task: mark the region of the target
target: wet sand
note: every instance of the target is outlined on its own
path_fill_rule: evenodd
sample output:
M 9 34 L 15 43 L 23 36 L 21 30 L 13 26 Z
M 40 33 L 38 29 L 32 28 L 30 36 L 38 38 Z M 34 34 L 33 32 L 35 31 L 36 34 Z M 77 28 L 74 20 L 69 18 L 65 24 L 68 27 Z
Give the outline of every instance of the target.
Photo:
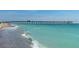
M 24 37 L 20 34 L 24 34 L 22 33 L 24 32 L 18 29 L 13 29 L 8 28 L 0 30 L 0 48 L 31 48 L 32 41 L 27 39 L 27 38 Z

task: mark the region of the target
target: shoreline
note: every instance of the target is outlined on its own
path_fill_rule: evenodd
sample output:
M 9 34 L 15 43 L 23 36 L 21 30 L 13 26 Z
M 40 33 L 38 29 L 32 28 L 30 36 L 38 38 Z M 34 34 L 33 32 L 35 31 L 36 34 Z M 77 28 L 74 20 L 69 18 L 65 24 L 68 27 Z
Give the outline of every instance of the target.
M 18 27 L 19 26 L 16 26 L 12 27 L 5 27 L 1 29 L 0 30 L 0 45 L 1 43 L 0 48 L 33 48 L 32 46 L 33 42 L 32 44 L 32 40 L 31 36 L 28 36 L 30 34 L 26 35 L 23 30 L 22 32 Z M 28 37 L 26 37 L 22 36 L 23 32 L 25 36 L 26 36 Z

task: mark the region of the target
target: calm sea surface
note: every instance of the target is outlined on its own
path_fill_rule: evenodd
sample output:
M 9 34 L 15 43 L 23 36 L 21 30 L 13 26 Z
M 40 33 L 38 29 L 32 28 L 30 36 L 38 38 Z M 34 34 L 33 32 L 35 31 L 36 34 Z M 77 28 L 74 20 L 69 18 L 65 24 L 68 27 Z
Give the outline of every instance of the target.
M 23 24 L 19 24 L 20 27 L 26 31 L 29 31 L 30 32 L 32 37 L 33 37 L 33 39 L 37 40 L 39 43 L 46 47 L 51 48 L 79 48 L 79 25 L 78 24 L 76 25 L 31 25 Z

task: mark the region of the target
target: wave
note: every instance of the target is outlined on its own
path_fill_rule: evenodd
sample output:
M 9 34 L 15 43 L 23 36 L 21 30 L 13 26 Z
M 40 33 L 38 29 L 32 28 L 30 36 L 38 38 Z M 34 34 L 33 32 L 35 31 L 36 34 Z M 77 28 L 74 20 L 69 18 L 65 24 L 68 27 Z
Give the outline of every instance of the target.
M 40 43 L 38 43 L 40 42 L 34 39 L 33 38 L 31 35 L 32 34 L 28 31 L 24 31 L 23 35 L 22 33 L 21 35 L 26 38 L 31 38 L 32 39 L 32 43 L 34 44 L 30 45 L 33 47 L 31 48 L 45 48 L 45 46 Z
M 26 35 L 25 33 L 21 35 L 24 36 L 26 38 L 32 38 L 32 44 L 33 42 L 32 48 L 45 48 L 45 46 L 40 43 L 36 40 L 34 40 L 30 35 Z
M 36 40 L 31 41 L 33 42 L 33 48 L 45 48 L 45 46 L 40 43 Z

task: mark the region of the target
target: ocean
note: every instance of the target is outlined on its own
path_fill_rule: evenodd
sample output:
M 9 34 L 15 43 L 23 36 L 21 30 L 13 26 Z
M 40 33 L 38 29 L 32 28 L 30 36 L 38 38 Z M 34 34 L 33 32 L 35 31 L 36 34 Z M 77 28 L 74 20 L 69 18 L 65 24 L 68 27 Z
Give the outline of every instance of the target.
M 16 24 L 25 31 L 28 31 L 31 35 L 33 38 L 33 39 L 37 41 L 38 44 L 38 41 L 41 47 L 52 48 L 79 48 L 79 25 L 77 24 L 64 24 L 56 25 L 58 24 L 52 25 L 34 25 L 22 24 L 18 24 L 20 25 Z

